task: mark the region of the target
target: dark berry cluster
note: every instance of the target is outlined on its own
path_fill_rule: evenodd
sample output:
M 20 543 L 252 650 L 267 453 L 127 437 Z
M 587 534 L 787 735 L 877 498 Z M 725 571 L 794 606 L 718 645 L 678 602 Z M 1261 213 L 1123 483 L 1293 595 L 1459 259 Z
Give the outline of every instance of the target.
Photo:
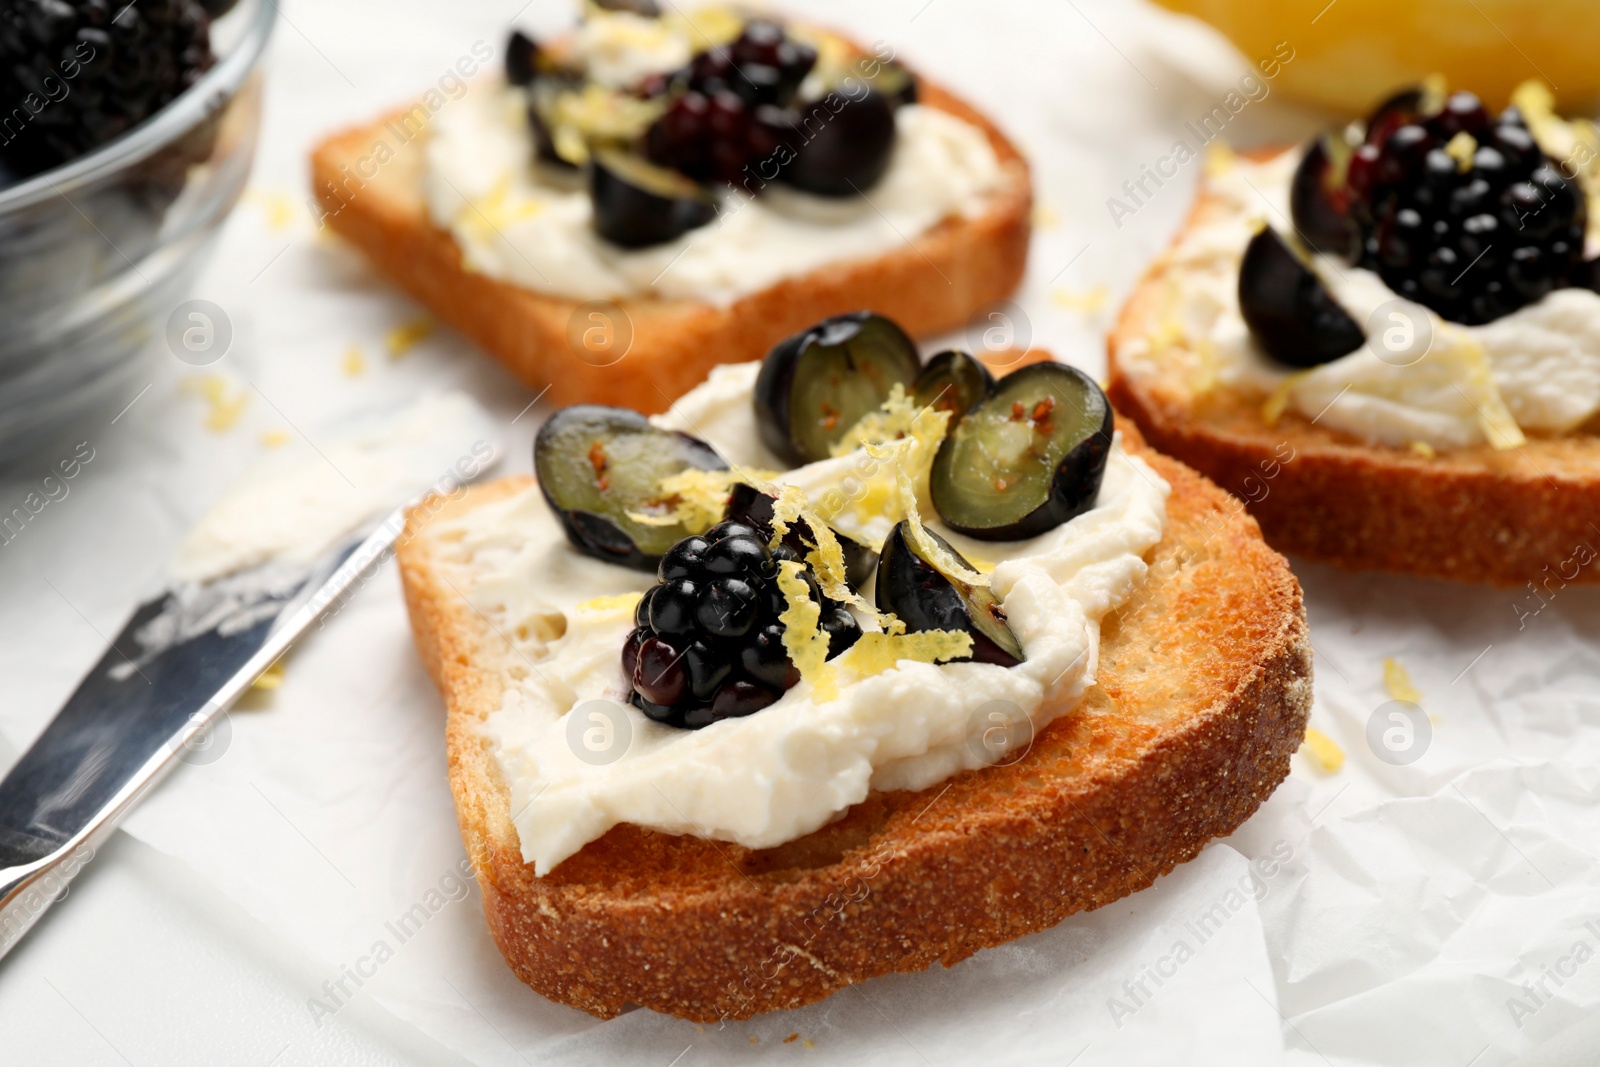
M 772 156 L 789 135 L 796 120 L 789 108 L 817 58 L 814 48 L 787 38 L 780 24 L 759 19 L 748 22 L 739 38 L 727 45 L 699 53 L 685 70 L 672 79 L 646 89 L 655 92 L 678 91 L 665 114 L 652 127 L 646 137 L 646 152 L 652 161 L 681 171 L 698 180 L 736 182 L 749 164 Z
M 770 20 L 753 19 L 745 25 L 740 36 L 725 47 L 707 50 L 696 55 L 688 70 L 688 89 L 710 95 L 725 89 L 735 93 L 750 106 L 767 104 L 785 107 L 792 102 L 801 84 L 816 62 L 817 53 L 811 46 L 788 39 L 782 26 Z
M 745 716 L 771 705 L 800 677 L 783 644 L 784 625 L 778 619 L 788 604 L 776 581 L 779 561 L 799 558 L 784 544 L 770 552 L 754 527 L 726 520 L 704 534 L 679 541 L 661 558 L 657 583 L 643 595 L 635 612 L 635 627 L 623 646 L 622 667 L 632 686 L 632 702 L 654 721 L 695 730 L 723 719 Z M 821 626 L 830 635 L 830 657 L 849 647 L 861 636 L 859 626 L 845 606 L 824 597 L 809 569 L 801 572 L 822 612 Z
M 27 175 L 70 161 L 121 135 L 165 106 L 213 65 L 207 8 L 194 0 L 143 0 L 135 6 L 122 0 L 7 0 L 0 4 L 0 94 L 11 120 L 0 138 L 0 155 L 9 169 Z M 219 11 L 227 4 L 213 0 Z
M 1393 101 L 1370 120 L 1367 136 L 1350 161 L 1348 178 L 1351 212 L 1361 240 L 1357 262 L 1374 270 L 1400 295 L 1428 306 L 1447 319 L 1468 324 L 1490 322 L 1579 279 L 1586 224 L 1586 203 L 1582 192 L 1538 146 L 1517 109 L 1508 109 L 1496 119 L 1471 92 L 1456 92 L 1436 114 L 1421 114 L 1415 94 Z

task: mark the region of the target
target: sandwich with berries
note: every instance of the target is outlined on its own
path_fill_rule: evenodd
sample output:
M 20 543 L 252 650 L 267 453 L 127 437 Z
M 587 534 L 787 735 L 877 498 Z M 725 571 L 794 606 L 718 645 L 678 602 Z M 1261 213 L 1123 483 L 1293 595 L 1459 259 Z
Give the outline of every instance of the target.
M 829 318 L 782 341 L 760 362 L 720 366 L 661 416 L 594 404 L 559 409 L 536 435 L 533 478 L 504 478 L 414 511 L 398 555 L 416 646 L 445 699 L 451 788 L 493 936 L 516 975 L 548 998 L 608 1018 L 634 1004 L 704 1022 L 799 1006 L 871 977 L 951 963 L 1136 891 L 1242 823 L 1282 779 L 1304 735 L 1311 698 L 1311 653 L 1298 583 L 1237 502 L 1190 469 L 1149 449 L 1090 378 L 1064 363 L 1034 362 L 1001 377 L 963 351 L 926 360 L 893 320 L 859 311 Z
M 1289 150 L 1247 158 L 1215 157 L 1188 223 L 1131 296 L 1110 339 L 1110 396 L 1152 442 L 1246 500 L 1275 548 L 1342 565 L 1504 585 L 1538 581 L 1592 539 L 1600 498 L 1600 265 L 1595 259 L 1600 141 L 1590 123 L 1557 116 L 1547 88 L 1529 82 L 1496 114 L 1472 94 L 1432 82 L 1387 99 L 1368 117 Z M 1562 581 L 1595 580 L 1598 572 L 1579 570 Z
M 1021 278 L 1030 237 L 1031 178 L 1022 155 L 986 116 L 902 63 L 886 42 L 865 48 L 828 29 L 726 7 L 691 8 L 612 0 L 586 3 L 580 23 L 567 35 L 538 40 L 514 31 L 497 62 L 484 45 L 412 106 L 332 137 L 313 151 L 313 180 L 321 221 L 359 248 L 378 269 L 556 403 L 602 402 L 658 413 L 720 362 L 752 360 L 804 324 L 866 304 L 884 309 L 917 337 L 949 330 L 1011 293 Z

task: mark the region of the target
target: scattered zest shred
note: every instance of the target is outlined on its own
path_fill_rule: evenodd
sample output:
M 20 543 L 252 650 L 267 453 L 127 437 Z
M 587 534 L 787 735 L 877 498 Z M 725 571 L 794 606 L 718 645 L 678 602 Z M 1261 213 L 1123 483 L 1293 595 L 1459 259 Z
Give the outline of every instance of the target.
M 1215 178 L 1232 170 L 1237 163 L 1237 156 L 1232 147 L 1225 142 L 1218 140 L 1208 145 L 1204 158 L 1204 171 L 1207 178 Z
M 259 675 L 252 684 L 252 688 L 264 691 L 272 691 L 278 689 L 282 684 L 285 674 L 284 660 L 280 658 Z
M 1288 375 L 1278 383 L 1261 407 L 1261 417 L 1267 426 L 1275 426 L 1286 410 L 1294 390 L 1311 372 L 1307 371 L 1300 371 Z
M 1385 688 L 1390 698 L 1418 704 L 1422 701 L 1422 694 L 1414 685 L 1405 667 L 1395 657 L 1386 657 L 1383 663 L 1383 675 Z
M 1465 131 L 1459 131 L 1446 145 L 1444 151 L 1456 161 L 1458 171 L 1464 173 L 1472 168 L 1478 147 L 1477 140 Z
M 342 358 L 341 367 L 344 374 L 349 377 L 357 377 L 363 374 L 365 370 L 365 358 L 360 344 L 351 343 L 346 349 Z
M 232 428 L 242 415 L 248 401 L 248 391 L 242 386 L 232 389 L 227 379 L 217 374 L 207 374 L 187 379 L 184 384 L 184 388 L 201 396 L 208 408 L 204 423 L 205 427 L 214 432 L 224 432 Z
M 1197 365 L 1191 383 L 1191 392 L 1196 396 L 1203 396 L 1215 389 L 1219 379 L 1218 363 L 1215 344 L 1208 338 L 1201 338 L 1196 340 L 1193 347 Z
M 298 217 L 298 203 L 292 196 L 281 190 L 253 186 L 246 190 L 246 199 L 263 212 L 268 229 L 274 232 L 283 232 L 293 227 Z
M 1455 343 L 1449 347 L 1459 358 L 1466 380 L 1466 396 L 1477 412 L 1482 431 L 1490 446 L 1499 452 L 1520 447 L 1526 443 L 1526 438 L 1511 413 L 1493 377 L 1491 365 L 1481 346 L 1466 330 L 1451 326 L 1448 333 Z
M 1105 285 L 1097 285 L 1085 291 L 1077 291 L 1065 288 L 1058 288 L 1051 293 L 1053 303 L 1063 308 L 1092 315 L 1104 309 L 1109 299 L 1109 291 Z
M 429 318 L 419 317 L 388 331 L 385 338 L 386 349 L 391 360 L 402 356 L 418 343 L 430 335 L 434 328 L 434 323 Z
M 1307 727 L 1303 746 L 1321 771 L 1328 774 L 1337 773 L 1343 766 L 1345 755 L 1341 747 L 1327 735 L 1313 727 Z
M 595 597 L 578 604 L 576 610 L 581 612 L 608 613 L 625 611 L 631 613 L 641 597 L 640 593 L 626 593 L 614 595 Z

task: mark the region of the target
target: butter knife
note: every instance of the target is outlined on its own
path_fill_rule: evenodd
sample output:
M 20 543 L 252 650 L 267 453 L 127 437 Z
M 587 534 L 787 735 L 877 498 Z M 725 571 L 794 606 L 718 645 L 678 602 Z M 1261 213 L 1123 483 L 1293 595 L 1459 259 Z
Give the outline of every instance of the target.
M 185 583 L 139 606 L 108 649 L 49 724 L 0 783 L 0 957 L 4 956 L 62 893 L 99 843 L 187 750 L 206 737 L 209 726 L 319 618 L 389 556 L 406 522 L 404 506 L 348 537 L 310 564 L 270 563 L 203 583 Z

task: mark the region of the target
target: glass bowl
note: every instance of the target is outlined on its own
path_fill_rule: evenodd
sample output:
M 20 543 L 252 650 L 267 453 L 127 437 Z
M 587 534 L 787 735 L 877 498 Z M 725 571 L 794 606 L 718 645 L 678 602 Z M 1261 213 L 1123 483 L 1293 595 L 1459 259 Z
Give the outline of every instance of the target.
M 186 294 L 246 184 L 259 131 L 261 96 L 260 60 L 276 20 L 275 0 L 243 0 L 211 27 L 217 64 L 174 101 L 129 133 L 76 160 L 0 190 L 0 463 L 12 460 L 91 411 L 135 398 L 141 354 L 166 333 L 166 319 Z

